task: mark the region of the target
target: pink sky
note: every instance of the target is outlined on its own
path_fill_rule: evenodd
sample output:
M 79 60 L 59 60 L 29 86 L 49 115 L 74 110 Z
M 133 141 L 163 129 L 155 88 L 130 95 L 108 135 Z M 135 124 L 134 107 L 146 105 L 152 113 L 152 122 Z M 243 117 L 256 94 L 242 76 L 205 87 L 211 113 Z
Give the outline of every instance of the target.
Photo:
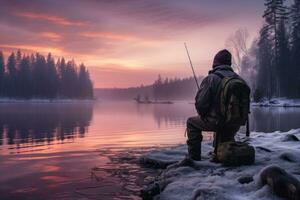
M 26 53 L 39 52 L 45 54 L 49 52 L 58 57 L 63 56 L 68 59 L 74 58 L 78 63 L 83 62 L 87 65 L 96 88 L 140 86 L 142 84 L 151 84 L 159 74 L 170 77 L 183 77 L 190 76 L 191 72 L 183 44 L 183 42 L 187 42 L 198 75 L 205 75 L 210 68 L 213 56 L 220 49 L 224 48 L 225 40 L 235 31 L 239 28 L 248 28 L 252 38 L 255 37 L 262 23 L 261 14 L 263 10 L 263 2 L 258 0 L 249 1 L 237 0 L 229 0 L 225 1 L 217 0 L 189 0 L 185 1 L 175 0 L 53 0 L 29 0 L 25 1 L 19 0 L 0 0 L 0 48 L 6 55 L 10 52 L 19 49 Z

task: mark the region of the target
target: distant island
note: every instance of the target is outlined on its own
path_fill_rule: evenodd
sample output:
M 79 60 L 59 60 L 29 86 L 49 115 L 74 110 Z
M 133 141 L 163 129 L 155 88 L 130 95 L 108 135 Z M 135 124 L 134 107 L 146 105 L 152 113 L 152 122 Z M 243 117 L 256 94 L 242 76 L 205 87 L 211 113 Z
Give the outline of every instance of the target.
M 50 52 L 46 57 L 38 53 L 29 55 L 23 54 L 18 49 L 17 53 L 13 52 L 8 56 L 7 63 L 1 50 L 0 53 L 0 98 L 11 99 L 89 99 L 93 99 L 93 85 L 89 73 L 84 64 L 82 64 L 78 67 L 74 60 L 68 61 L 62 58 L 55 60 Z

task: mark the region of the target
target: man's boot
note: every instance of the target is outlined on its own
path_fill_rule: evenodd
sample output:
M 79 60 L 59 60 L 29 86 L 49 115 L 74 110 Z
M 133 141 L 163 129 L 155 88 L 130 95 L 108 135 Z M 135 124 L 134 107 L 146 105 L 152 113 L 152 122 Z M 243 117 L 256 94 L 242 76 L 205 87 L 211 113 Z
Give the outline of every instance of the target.
M 195 126 L 189 118 L 187 122 L 187 133 L 188 141 L 187 139 L 188 152 L 189 156 L 192 160 L 199 161 L 201 160 L 201 143 L 203 138 L 201 130 L 200 130 L 197 128 Z
M 201 142 L 198 138 L 198 141 L 193 141 L 189 140 L 187 141 L 188 149 L 189 158 L 193 159 L 191 160 L 200 161 L 201 159 Z

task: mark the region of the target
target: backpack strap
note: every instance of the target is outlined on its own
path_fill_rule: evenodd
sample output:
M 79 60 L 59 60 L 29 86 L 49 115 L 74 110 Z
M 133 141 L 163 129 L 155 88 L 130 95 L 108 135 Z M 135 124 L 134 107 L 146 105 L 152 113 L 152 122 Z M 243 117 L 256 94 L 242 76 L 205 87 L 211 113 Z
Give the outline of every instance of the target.
M 250 136 L 249 123 L 249 116 L 248 116 L 246 124 L 246 136 L 249 137 Z
M 216 104 L 218 105 L 217 108 L 217 112 L 219 116 L 219 120 L 217 125 L 217 129 L 218 129 L 216 132 L 216 138 L 220 136 L 218 136 L 219 129 L 220 129 L 224 128 L 222 127 L 224 119 L 224 117 L 221 112 L 220 108 L 221 98 L 221 93 L 223 86 L 222 82 L 225 77 L 223 74 L 217 71 L 213 72 L 213 74 L 215 74 L 217 76 L 221 79 L 219 84 L 218 85 L 216 94 L 217 96 Z

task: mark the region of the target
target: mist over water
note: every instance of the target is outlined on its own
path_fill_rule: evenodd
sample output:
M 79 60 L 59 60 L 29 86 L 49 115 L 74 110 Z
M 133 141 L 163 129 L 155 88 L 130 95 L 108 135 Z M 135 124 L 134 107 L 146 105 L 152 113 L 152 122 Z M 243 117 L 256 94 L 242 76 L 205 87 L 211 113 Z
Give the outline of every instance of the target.
M 96 181 L 91 175 L 91 168 L 101 168 L 114 169 L 120 167 L 118 163 L 110 163 L 110 156 L 118 157 L 118 151 L 125 151 L 130 155 L 132 149 L 143 151 L 154 148 L 185 143 L 186 138 L 184 136 L 186 119 L 190 116 L 196 115 L 193 104 L 183 101 L 168 105 L 143 105 L 125 101 L 120 102 L 69 103 L 63 104 L 54 103 L 30 104 L 26 103 L 12 104 L 0 104 L 0 169 L 1 173 L 0 182 L 0 199 L 39 199 L 41 195 L 46 199 L 79 199 L 83 193 L 91 195 L 95 198 L 101 196 L 106 199 L 110 199 L 121 194 L 124 189 L 120 180 L 112 176 L 106 171 L 97 171 L 97 176 L 101 177 L 101 181 Z M 298 127 L 300 123 L 300 108 L 268 108 L 252 107 L 250 118 L 250 127 L 252 131 L 272 132 L 276 130 L 285 131 Z M 213 134 L 205 133 L 204 138 L 211 139 Z M 98 187 L 93 190 L 88 187 Z M 132 195 L 127 191 L 127 196 Z

